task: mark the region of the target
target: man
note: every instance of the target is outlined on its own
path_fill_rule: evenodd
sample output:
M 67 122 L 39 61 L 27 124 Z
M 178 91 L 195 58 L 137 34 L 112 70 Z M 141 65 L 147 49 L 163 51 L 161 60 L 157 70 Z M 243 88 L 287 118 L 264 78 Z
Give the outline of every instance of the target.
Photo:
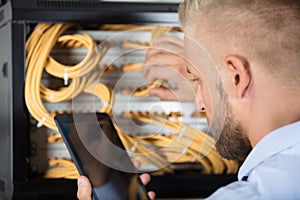
M 298 187 L 300 180 L 300 97 L 300 0 L 186 0 L 180 7 L 179 11 L 180 21 L 185 33 L 184 46 L 184 51 L 187 62 L 187 74 L 177 67 L 172 68 L 188 77 L 188 73 L 193 76 L 192 80 L 196 83 L 196 103 L 199 109 L 205 108 L 210 128 L 209 132 L 216 140 L 216 148 L 223 157 L 242 161 L 246 157 L 238 173 L 238 181 L 217 190 L 209 199 L 300 199 L 300 191 Z M 144 74 L 148 81 L 152 81 L 157 74 L 159 68 L 147 66 L 144 70 Z M 157 51 L 147 57 L 146 66 L 148 61 L 159 55 L 161 60 L 166 61 L 172 53 Z M 79 185 L 79 198 L 90 191 Z M 155 89 L 152 93 L 162 97 L 165 91 Z M 163 40 L 157 42 L 159 47 L 162 43 L 175 44 L 177 42 Z M 173 92 L 179 96 L 183 94 L 184 90 L 178 90 Z M 85 181 L 83 185 L 89 185 Z

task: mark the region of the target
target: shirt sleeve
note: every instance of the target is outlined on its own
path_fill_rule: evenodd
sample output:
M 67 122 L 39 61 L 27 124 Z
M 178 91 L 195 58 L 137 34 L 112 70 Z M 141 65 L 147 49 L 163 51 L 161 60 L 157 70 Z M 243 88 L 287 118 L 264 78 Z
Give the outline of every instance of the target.
M 246 181 L 238 181 L 231 183 L 228 185 L 220 188 L 214 193 L 209 197 L 208 196 L 207 200 L 237 200 L 244 199 L 251 200 L 255 200 L 259 199 L 259 191 L 257 185 L 258 184 L 248 182 Z

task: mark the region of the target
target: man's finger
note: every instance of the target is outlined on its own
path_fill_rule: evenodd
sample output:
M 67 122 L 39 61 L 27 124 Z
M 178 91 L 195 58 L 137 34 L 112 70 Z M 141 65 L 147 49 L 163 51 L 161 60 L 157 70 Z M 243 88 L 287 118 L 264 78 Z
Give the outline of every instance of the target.
M 151 179 L 150 175 L 148 174 L 141 174 L 140 177 L 140 179 L 143 185 L 145 185 L 149 183 Z
M 148 195 L 151 200 L 154 200 L 156 195 L 155 192 L 151 191 L 147 193 L 149 194 Z
M 141 162 L 140 162 L 137 160 L 132 160 L 134 167 L 138 170 L 141 166 Z
M 88 179 L 84 176 L 80 176 L 77 181 L 78 189 L 77 194 L 77 198 L 80 200 L 91 200 L 92 198 L 91 196 L 92 192 L 92 188 L 90 183 Z

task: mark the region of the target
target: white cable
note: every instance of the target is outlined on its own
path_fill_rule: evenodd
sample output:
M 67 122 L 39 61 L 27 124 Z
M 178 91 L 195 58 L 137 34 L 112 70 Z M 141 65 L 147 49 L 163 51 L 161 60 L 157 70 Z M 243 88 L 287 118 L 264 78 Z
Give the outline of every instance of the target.
M 68 85 L 69 76 L 68 75 L 68 68 L 66 65 L 64 73 L 64 84 L 65 86 Z
M 42 127 L 44 123 L 49 116 L 48 112 L 38 123 L 37 126 L 38 128 Z

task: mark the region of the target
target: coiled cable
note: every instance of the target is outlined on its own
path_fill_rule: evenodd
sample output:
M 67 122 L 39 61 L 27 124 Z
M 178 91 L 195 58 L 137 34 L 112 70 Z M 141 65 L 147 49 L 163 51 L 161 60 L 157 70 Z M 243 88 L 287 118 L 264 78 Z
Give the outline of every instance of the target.
M 26 44 L 26 51 L 27 55 L 26 62 L 25 97 L 25 102 L 30 113 L 38 122 L 38 127 L 43 125 L 55 130 L 57 130 L 54 120 L 55 113 L 49 113 L 43 104 L 42 99 L 51 102 L 59 102 L 69 100 L 80 94 L 94 80 L 95 76 L 88 77 L 88 73 L 95 69 L 101 59 L 108 49 L 108 45 L 101 45 L 101 50 L 89 35 L 81 35 L 77 34 L 73 35 L 61 35 L 73 25 L 64 24 L 38 24 L 27 41 Z M 88 53 L 82 61 L 73 66 L 66 66 L 56 61 L 50 54 L 51 51 L 55 44 L 60 42 L 67 43 L 73 41 L 74 44 L 79 43 L 83 44 L 88 49 Z M 66 87 L 62 87 L 57 90 L 53 90 L 49 89 L 41 83 L 43 72 L 46 71 L 51 75 L 63 79 Z M 100 98 L 99 91 L 92 91 L 87 89 L 88 93 L 96 95 Z M 72 83 L 68 83 L 70 78 Z

